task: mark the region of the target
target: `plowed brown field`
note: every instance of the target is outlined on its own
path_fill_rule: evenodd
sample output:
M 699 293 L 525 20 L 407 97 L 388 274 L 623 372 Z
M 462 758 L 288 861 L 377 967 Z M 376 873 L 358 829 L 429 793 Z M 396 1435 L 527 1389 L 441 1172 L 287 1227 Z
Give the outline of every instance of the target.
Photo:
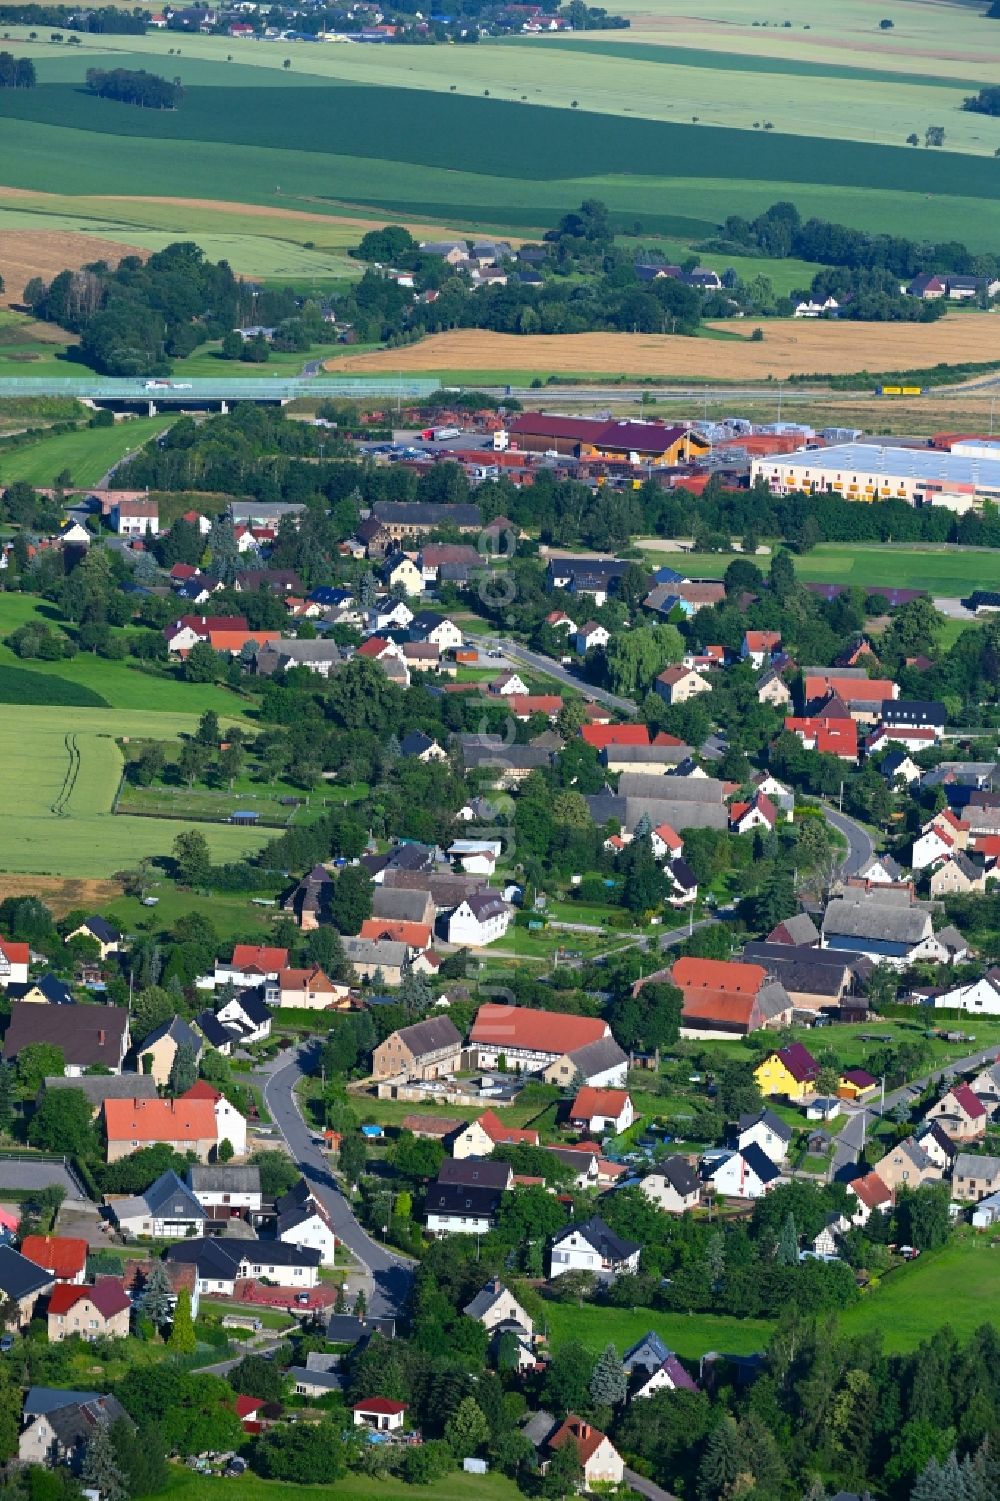
M 585 373 L 704 378 L 731 381 L 787 378 L 791 375 L 828 374 L 925 368 L 939 363 L 1000 362 L 1000 317 L 989 312 L 953 315 L 933 324 L 876 324 L 798 320 L 771 321 L 763 324 L 764 340 L 752 341 L 753 323 L 737 320 L 711 325 L 738 337 L 723 339 L 615 333 L 539 336 L 521 336 L 469 329 L 433 335 L 410 347 L 337 358 L 325 367 L 338 373 L 386 371 L 534 371 L 541 375 Z
M 0 901 L 10 897 L 37 896 L 59 918 L 74 909 L 99 911 L 110 902 L 122 897 L 123 889 L 120 883 L 111 880 L 66 878 L 0 873 Z
M 26 230 L 0 230 L 0 270 L 3 274 L 5 289 L 0 296 L 0 305 L 14 305 L 20 303 L 26 283 L 36 275 L 47 281 L 65 269 L 75 269 L 95 261 L 104 260 L 115 266 L 126 255 L 136 255 L 145 259 L 150 251 L 124 243 L 82 233 Z

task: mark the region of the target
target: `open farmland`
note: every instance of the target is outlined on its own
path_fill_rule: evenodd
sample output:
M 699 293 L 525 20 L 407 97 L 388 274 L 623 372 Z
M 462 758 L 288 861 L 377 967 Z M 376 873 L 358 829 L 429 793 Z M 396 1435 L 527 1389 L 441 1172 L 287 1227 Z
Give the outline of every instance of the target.
M 615 52 L 592 52 L 535 39 L 473 48 L 328 46 L 233 42 L 228 38 L 184 37 L 183 56 L 169 59 L 188 91 L 178 111 L 139 110 L 87 95 L 79 86 L 86 67 L 97 61 L 164 69 L 168 36 L 90 38 L 72 51 L 17 31 L 10 45 L 35 60 L 41 82 L 35 91 L 5 90 L 0 103 L 6 149 L 0 172 L 10 186 L 69 195 L 144 197 L 154 183 L 159 196 L 261 204 L 294 213 L 322 211 L 461 227 L 537 231 L 588 196 L 598 196 L 630 223 L 639 217 L 647 233 L 702 239 L 729 213 L 755 213 L 777 198 L 792 198 L 803 212 L 923 238 L 962 236 L 977 250 L 1000 243 L 1000 182 L 992 155 L 1000 144 L 1000 122 L 960 111 L 969 84 L 1000 77 L 983 44 L 986 24 L 971 7 L 906 4 L 906 14 L 927 13 L 935 22 L 916 39 L 878 34 L 876 12 L 850 0 L 851 47 L 839 49 L 832 18 L 782 28 L 783 14 L 753 29 L 748 8 L 724 26 L 717 71 L 708 69 L 694 31 L 715 27 L 711 20 L 678 16 L 669 5 L 636 15 L 636 37 L 648 21 L 681 28 L 693 59 L 629 50 L 630 33 L 614 33 Z M 904 137 L 935 122 L 946 129 L 946 150 L 911 149 Z M 317 274 L 315 263 L 277 252 L 273 273 Z M 755 55 L 784 68 L 778 89 Z M 246 270 L 268 247 L 246 244 Z
M 97 710 L 9 706 L 0 714 L 0 762 L 4 767 L 5 800 L 0 816 L 0 870 L 56 876 L 108 877 L 142 857 L 168 855 L 181 825 L 170 821 L 112 816 L 111 809 L 122 771 L 122 757 L 115 738 L 122 735 L 168 736 L 195 729 L 195 716 Z M 233 859 L 262 845 L 264 834 L 227 826 L 200 824 L 215 860 Z
M 525 370 L 541 375 L 589 373 L 694 378 L 722 381 L 784 379 L 793 374 L 841 374 L 867 370 L 924 368 L 940 362 L 987 361 L 1000 358 L 1000 321 L 993 313 L 957 315 L 934 324 L 876 324 L 798 320 L 767 321 L 763 341 L 753 341 L 750 321 L 720 322 L 710 327 L 731 337 L 720 339 L 681 336 L 608 333 L 521 336 L 478 330 L 457 330 L 432 336 L 409 347 L 339 358 L 328 366 L 338 373 L 396 371 L 460 374 L 464 370 Z
M 115 265 L 126 255 L 138 255 L 145 258 L 146 250 L 123 242 L 79 233 L 55 230 L 7 230 L 0 216 L 0 262 L 5 288 L 0 297 L 0 302 L 9 305 L 21 302 L 25 284 L 35 275 L 49 281 L 63 269 L 75 269 L 90 262 L 105 260 Z

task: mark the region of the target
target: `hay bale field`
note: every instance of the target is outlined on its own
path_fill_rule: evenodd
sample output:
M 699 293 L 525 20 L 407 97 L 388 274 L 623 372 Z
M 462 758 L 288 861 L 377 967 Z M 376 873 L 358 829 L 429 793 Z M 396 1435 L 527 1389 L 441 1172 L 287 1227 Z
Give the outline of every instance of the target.
M 764 341 L 752 341 L 753 322 L 740 320 L 717 323 L 710 327 L 736 337 L 721 339 L 679 336 L 612 333 L 519 336 L 472 329 L 435 334 L 413 346 L 339 358 L 324 367 L 337 373 L 392 371 L 447 373 L 467 371 L 526 371 L 547 374 L 591 374 L 693 378 L 726 381 L 786 379 L 791 375 L 830 374 L 917 369 L 944 363 L 1000 361 L 1000 317 L 984 313 L 955 315 L 934 324 L 877 324 L 780 319 L 763 323 Z

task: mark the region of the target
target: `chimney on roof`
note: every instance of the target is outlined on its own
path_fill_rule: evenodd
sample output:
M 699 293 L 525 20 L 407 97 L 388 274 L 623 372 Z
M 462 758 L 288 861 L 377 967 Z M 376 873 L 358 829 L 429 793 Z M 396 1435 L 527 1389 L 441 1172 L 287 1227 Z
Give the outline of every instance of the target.
M 577 1426 L 577 1431 L 578 1437 L 582 1440 L 588 1439 L 590 1435 L 590 1425 L 585 1422 L 580 1421 Z
M 101 1047 L 105 1046 L 106 1040 L 106 1033 L 103 1028 L 98 1030 L 98 1042 Z

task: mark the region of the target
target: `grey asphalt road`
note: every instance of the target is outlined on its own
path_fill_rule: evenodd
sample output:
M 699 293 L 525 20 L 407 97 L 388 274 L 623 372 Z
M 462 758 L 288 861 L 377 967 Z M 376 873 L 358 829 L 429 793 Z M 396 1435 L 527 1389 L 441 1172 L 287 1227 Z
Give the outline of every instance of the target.
M 312 1140 L 313 1133 L 303 1120 L 294 1093 L 295 1086 L 307 1070 L 303 1065 L 320 1046 L 319 1039 L 311 1039 L 298 1048 L 279 1055 L 261 1075 L 266 1077 L 264 1096 L 267 1107 L 303 1176 L 329 1213 L 333 1229 L 338 1238 L 371 1275 L 373 1288 L 368 1311 L 374 1317 L 397 1316 L 405 1303 L 412 1279 L 412 1265 L 403 1257 L 385 1249 L 373 1241 L 357 1221 L 332 1171 L 325 1151 Z
M 880 1098 L 853 1114 L 836 1137 L 832 1169 L 833 1176 L 841 1175 L 844 1169 L 857 1163 L 865 1142 L 877 1127 L 883 1113 L 889 1113 L 915 1089 L 922 1092 L 928 1085 L 953 1075 L 966 1073 L 994 1062 L 999 1054 L 995 1044 L 952 1062 L 942 1068 L 929 1072 L 886 1094 L 883 1102 Z
M 856 875 L 874 855 L 874 847 L 871 837 L 863 827 L 825 802 L 823 808 L 827 820 L 848 842 L 848 852 L 841 866 L 841 874 L 847 876 Z
M 506 658 L 521 664 L 586 694 L 591 699 L 628 718 L 634 717 L 636 710 L 635 702 L 589 684 L 576 672 L 563 666 L 552 659 L 508 639 L 480 637 L 480 642 L 486 646 L 493 646 L 502 650 Z

